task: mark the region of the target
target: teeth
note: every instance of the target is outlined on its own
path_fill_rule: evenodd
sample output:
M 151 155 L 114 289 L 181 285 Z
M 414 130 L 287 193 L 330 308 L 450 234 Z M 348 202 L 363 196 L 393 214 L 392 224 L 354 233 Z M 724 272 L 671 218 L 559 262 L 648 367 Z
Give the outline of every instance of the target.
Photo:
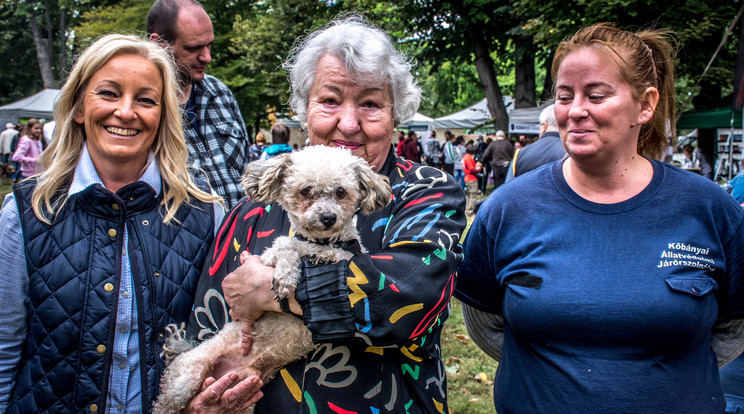
M 131 136 L 135 135 L 139 132 L 138 131 L 133 129 L 126 129 L 115 127 L 106 127 L 105 129 L 110 133 L 118 135 L 127 136 Z

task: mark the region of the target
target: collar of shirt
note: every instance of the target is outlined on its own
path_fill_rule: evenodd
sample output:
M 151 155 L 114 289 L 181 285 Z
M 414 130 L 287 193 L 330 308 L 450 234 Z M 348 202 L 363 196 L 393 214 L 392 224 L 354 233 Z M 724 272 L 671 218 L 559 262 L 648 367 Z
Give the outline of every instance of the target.
M 84 190 L 88 187 L 95 184 L 100 184 L 105 187 L 97 172 L 94 164 L 91 158 L 86 144 L 83 148 L 80 158 L 76 167 L 72 183 L 68 192 L 68 198 Z M 154 153 L 151 152 L 148 157 L 148 166 L 144 173 L 139 180 L 149 185 L 154 190 L 156 198 L 160 194 L 161 188 L 161 175 L 156 162 L 154 162 Z

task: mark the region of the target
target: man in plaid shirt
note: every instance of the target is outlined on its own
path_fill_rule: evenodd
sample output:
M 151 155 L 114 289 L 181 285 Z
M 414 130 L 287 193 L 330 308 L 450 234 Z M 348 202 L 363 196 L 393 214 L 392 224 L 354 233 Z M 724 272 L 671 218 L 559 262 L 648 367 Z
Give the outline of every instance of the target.
M 243 120 L 236 101 L 229 89 L 219 80 L 205 73 L 206 66 L 211 62 L 210 48 L 214 38 L 212 22 L 202 5 L 196 0 L 158 0 L 152 5 L 147 18 L 147 29 L 150 40 L 161 43 L 173 51 L 183 89 L 183 94 L 180 102 L 184 115 L 183 127 L 189 152 L 189 165 L 204 174 L 212 187 L 223 198 L 229 208 L 234 207 L 244 194 L 239 182 L 248 160 L 247 149 L 250 145 Z

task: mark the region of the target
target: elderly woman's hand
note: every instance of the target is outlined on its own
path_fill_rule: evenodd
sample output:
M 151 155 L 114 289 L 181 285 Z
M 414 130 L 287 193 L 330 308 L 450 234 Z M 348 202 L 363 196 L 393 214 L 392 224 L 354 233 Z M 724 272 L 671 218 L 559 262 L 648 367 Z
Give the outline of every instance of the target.
M 244 355 L 249 352 L 251 344 L 251 333 L 253 325 L 262 315 L 266 311 L 282 311 L 274 298 L 274 294 L 271 290 L 274 268 L 264 265 L 258 256 L 251 255 L 247 252 L 242 252 L 240 256 L 241 266 L 231 273 L 227 275 L 222 284 L 223 291 L 226 302 L 230 308 L 230 315 L 232 319 L 243 323 L 242 330 L 243 339 L 241 349 Z
M 263 385 L 263 383 L 258 376 L 252 376 L 241 381 L 237 381 L 239 377 L 237 373 L 233 372 L 217 380 L 212 377 L 207 378 L 203 383 L 201 392 L 194 397 L 186 408 L 181 412 L 184 414 L 203 414 L 233 412 L 237 413 L 245 412 L 261 398 L 263 394 L 260 390 Z

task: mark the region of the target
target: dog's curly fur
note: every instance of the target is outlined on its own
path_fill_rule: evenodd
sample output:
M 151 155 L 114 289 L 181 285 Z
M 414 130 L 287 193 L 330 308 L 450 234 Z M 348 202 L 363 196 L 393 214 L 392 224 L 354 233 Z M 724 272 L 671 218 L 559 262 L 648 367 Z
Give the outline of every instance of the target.
M 293 230 L 307 240 L 291 237 L 279 237 L 261 256 L 263 264 L 274 267 L 273 289 L 277 300 L 293 294 L 297 283 L 299 265 L 303 256 L 315 256 L 318 261 L 330 263 L 351 259 L 352 253 L 332 246 L 335 242 L 359 241 L 354 218 L 358 209 L 367 214 L 382 209 L 391 199 L 391 190 L 387 178 L 374 172 L 364 160 L 353 155 L 348 150 L 323 146 L 313 146 L 300 151 L 281 155 L 261 163 L 250 163 L 241 183 L 252 200 L 268 203 L 277 201 L 287 213 Z M 217 335 L 194 348 L 183 332 L 183 327 L 169 326 L 169 337 L 164 346 L 165 360 L 170 362 L 161 381 L 161 393 L 153 409 L 154 414 L 175 413 L 183 409 L 198 392 L 204 380 L 210 376 L 218 378 L 233 370 L 239 373 L 241 379 L 268 372 L 267 383 L 280 368 L 304 356 L 315 348 L 310 332 L 299 318 L 284 313 L 267 312 L 254 324 L 252 349 L 246 357 L 240 353 L 240 322 L 228 323 Z

